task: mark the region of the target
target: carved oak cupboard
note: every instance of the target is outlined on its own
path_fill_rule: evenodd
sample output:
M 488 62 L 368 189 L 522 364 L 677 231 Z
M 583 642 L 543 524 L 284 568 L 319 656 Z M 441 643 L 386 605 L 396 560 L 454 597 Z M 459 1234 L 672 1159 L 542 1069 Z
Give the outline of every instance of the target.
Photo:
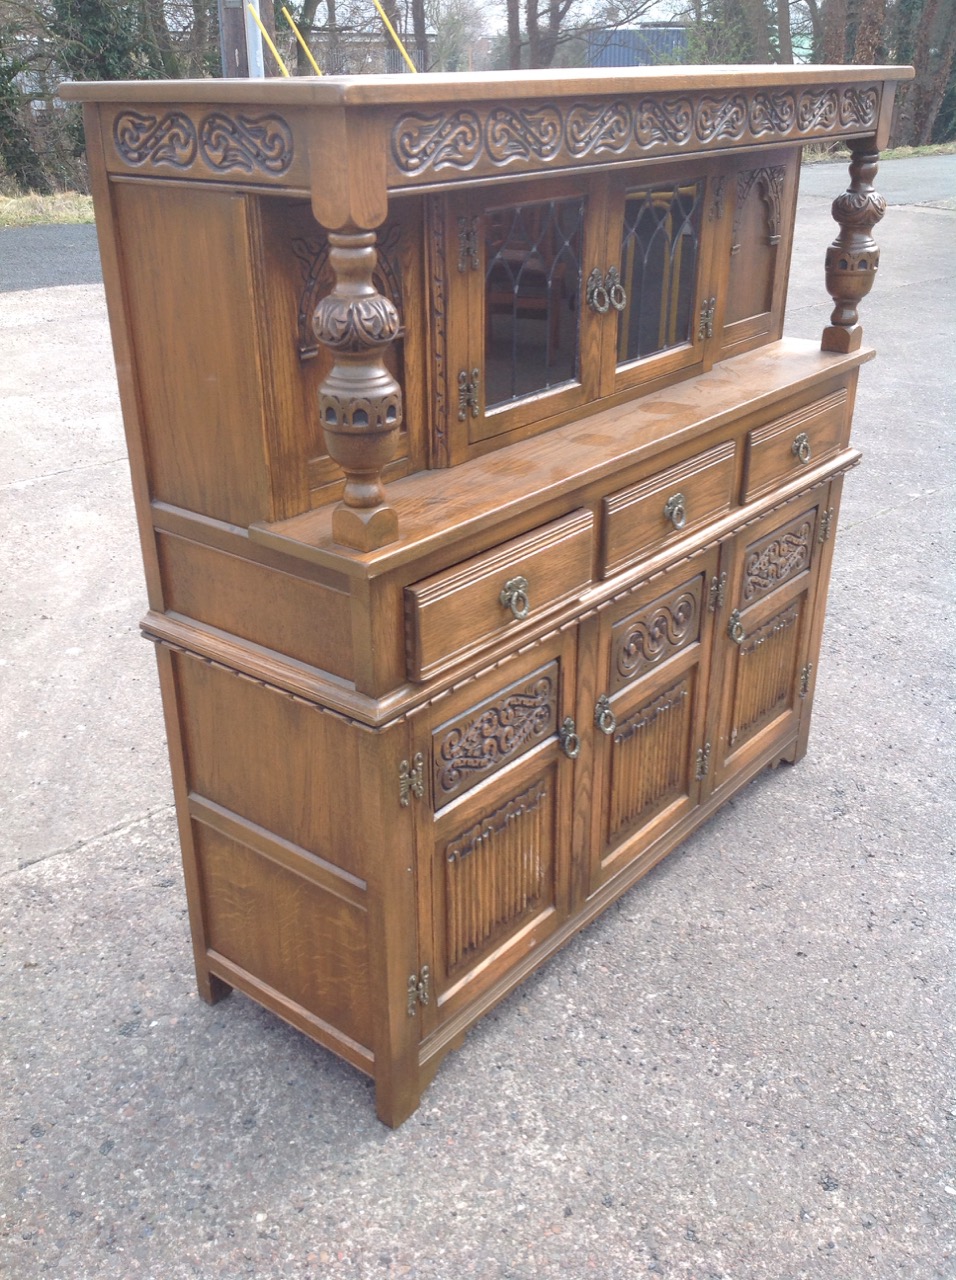
M 443 1055 L 481 1015 L 764 767 L 805 752 L 841 483 L 859 457 L 848 438 L 862 346 L 857 310 L 879 262 L 870 232 L 884 208 L 871 183 L 902 69 L 805 67 L 510 75 L 64 86 L 85 105 L 90 168 L 149 592 L 144 631 L 157 645 L 200 991 L 210 1001 L 236 986 L 375 1078 L 379 1116 L 393 1126 L 411 1113 Z M 827 256 L 827 286 L 836 306 L 820 345 L 781 336 L 802 143 L 841 140 L 852 150 L 850 189 L 833 205 L 840 231 Z

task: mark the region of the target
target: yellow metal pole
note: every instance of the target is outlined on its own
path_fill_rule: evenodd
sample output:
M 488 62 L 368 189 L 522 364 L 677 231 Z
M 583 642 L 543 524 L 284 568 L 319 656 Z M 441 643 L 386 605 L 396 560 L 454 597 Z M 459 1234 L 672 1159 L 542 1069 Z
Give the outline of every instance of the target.
M 409 68 L 412 73 L 417 73 L 417 69 L 385 12 L 379 0 L 372 0 L 387 30 L 391 36 Z
M 253 5 L 247 5 L 248 10 L 259 29 L 261 34 L 277 63 L 284 77 L 290 78 L 290 74 L 279 54 L 273 42 L 261 20 L 258 13 Z
M 316 74 L 317 75 L 323 75 L 309 47 L 289 12 L 287 8 L 283 5 L 281 11 L 287 22 L 291 28 L 298 42 L 304 51 Z

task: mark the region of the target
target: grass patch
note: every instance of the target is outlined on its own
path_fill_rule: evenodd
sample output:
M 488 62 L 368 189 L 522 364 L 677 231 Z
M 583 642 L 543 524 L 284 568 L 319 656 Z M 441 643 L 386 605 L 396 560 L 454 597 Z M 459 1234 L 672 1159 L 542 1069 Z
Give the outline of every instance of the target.
M 944 143 L 924 146 L 890 148 L 880 152 L 880 161 L 928 156 L 956 154 L 956 140 Z M 845 162 L 850 160 L 851 152 L 841 144 L 821 143 L 812 143 L 804 147 L 803 164 L 815 164 L 829 162 Z
M 0 195 L 0 227 L 18 227 L 42 224 L 62 224 L 93 223 L 94 217 L 91 197 L 71 192 L 51 195 L 40 195 L 32 193 L 26 195 L 10 197 Z

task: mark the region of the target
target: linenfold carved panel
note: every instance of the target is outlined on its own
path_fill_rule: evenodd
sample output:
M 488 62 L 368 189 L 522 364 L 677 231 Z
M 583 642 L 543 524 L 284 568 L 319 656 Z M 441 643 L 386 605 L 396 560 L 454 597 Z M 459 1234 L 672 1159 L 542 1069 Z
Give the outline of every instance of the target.
M 881 85 L 811 88 L 804 91 L 751 89 L 718 95 L 701 93 L 644 95 L 630 100 L 558 102 L 534 102 L 517 106 L 497 106 L 484 113 L 470 108 L 451 108 L 431 114 L 407 111 L 391 124 L 392 186 L 510 170 L 532 172 L 578 164 L 603 152 L 614 158 L 704 150 L 734 142 L 781 141 L 833 137 L 875 128 L 880 111 Z
M 646 820 L 677 796 L 687 794 L 689 783 L 689 741 L 692 677 L 686 677 L 630 714 L 618 728 L 613 740 L 608 839 L 612 840 L 625 829 Z
M 697 576 L 616 625 L 614 629 L 612 687 L 616 689 L 648 672 L 699 638 L 700 632 L 703 574 Z
M 442 726 L 433 733 L 434 790 L 436 808 L 442 806 L 477 782 L 515 760 L 532 746 L 554 733 L 557 722 L 557 703 L 559 683 L 558 662 L 553 662 L 522 681 L 511 686 L 454 721 Z
M 473 962 L 535 912 L 553 900 L 552 823 L 552 798 L 547 779 L 542 778 L 446 843 L 443 856 L 446 966 L 450 974 L 467 962 Z
M 751 735 L 789 705 L 794 691 L 796 657 L 799 632 L 800 600 L 793 602 L 746 637 L 737 650 L 733 718 L 729 741 L 731 746 L 739 743 L 743 735 Z

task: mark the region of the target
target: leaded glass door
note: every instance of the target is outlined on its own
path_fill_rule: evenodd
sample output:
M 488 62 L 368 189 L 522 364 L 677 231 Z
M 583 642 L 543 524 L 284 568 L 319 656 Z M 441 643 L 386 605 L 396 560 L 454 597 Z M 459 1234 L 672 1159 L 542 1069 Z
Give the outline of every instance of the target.
M 667 170 L 654 177 L 633 171 L 618 178 L 611 193 L 607 251 L 607 296 L 616 321 L 606 338 L 607 394 L 703 364 L 708 342 L 713 337 L 716 302 L 711 286 L 713 196 L 708 166 L 702 164 L 692 172 Z
M 445 237 L 452 241 L 448 279 L 449 306 L 447 380 L 452 462 L 459 460 L 485 441 L 539 426 L 598 397 L 600 386 L 600 315 L 584 306 L 586 282 L 603 249 L 606 207 L 606 179 L 599 175 L 591 181 L 510 185 L 499 193 L 474 192 L 452 199 Z

